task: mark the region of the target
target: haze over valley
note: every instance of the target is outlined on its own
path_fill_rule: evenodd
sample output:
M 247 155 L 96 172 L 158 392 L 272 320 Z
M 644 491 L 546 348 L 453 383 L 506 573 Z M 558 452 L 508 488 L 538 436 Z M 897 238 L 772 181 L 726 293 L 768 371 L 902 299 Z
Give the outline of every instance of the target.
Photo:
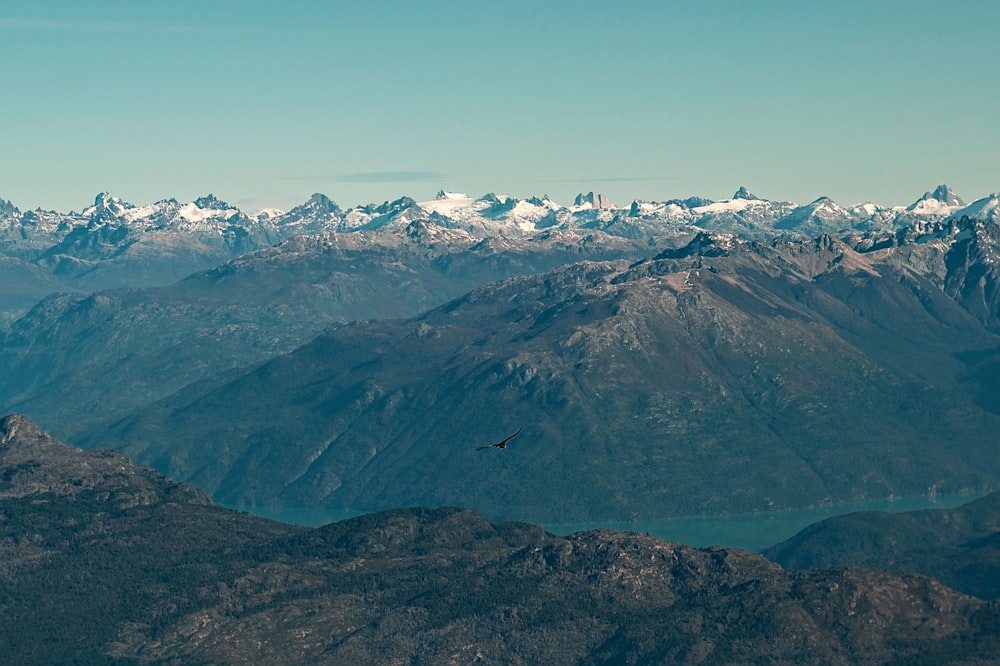
M 726 201 L 690 198 L 615 206 L 598 194 L 580 194 L 571 206 L 492 194 L 474 198 L 444 191 L 425 203 L 408 199 L 344 209 L 319 193 L 290 211 L 248 215 L 209 195 L 187 205 L 170 200 L 140 207 L 103 194 L 80 213 L 26 213 L 6 205 L 4 255 L 20 286 L 41 272 L 64 287 L 24 311 L 21 292 L 6 295 L 3 309 L 13 321 L 2 334 L 2 411 L 24 413 L 60 437 L 91 447 L 115 447 L 179 480 L 190 481 L 230 506 L 320 507 L 359 512 L 410 506 L 462 505 L 494 518 L 570 523 L 772 511 L 931 493 L 977 495 L 996 487 L 1000 473 L 994 447 L 998 416 L 997 198 L 992 195 L 967 203 L 943 184 L 904 207 L 841 206 L 823 197 L 805 206 L 759 198 L 742 186 Z M 520 427 L 525 434 L 508 449 L 486 457 L 474 450 Z M 202 269 L 179 281 L 161 268 L 186 259 Z M 138 285 L 85 291 L 108 281 Z
M 35 1 L 0 5 L 0 78 L 4 83 L 0 193 L 0 664 L 690 664 L 1000 664 L 1000 154 L 999 4 L 978 0 L 695 2 L 377 0 L 361 3 Z

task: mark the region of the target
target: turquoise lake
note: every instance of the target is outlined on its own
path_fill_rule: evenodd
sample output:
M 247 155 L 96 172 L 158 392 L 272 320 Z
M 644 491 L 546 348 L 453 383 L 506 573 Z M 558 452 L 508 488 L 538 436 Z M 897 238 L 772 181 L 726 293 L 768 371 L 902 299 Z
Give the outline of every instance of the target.
M 893 513 L 916 510 L 953 508 L 976 499 L 978 495 L 938 495 L 865 501 L 790 511 L 722 516 L 688 517 L 641 521 L 551 524 L 541 523 L 544 529 L 555 534 L 564 535 L 579 531 L 602 528 L 647 533 L 660 538 L 697 547 L 714 545 L 759 550 L 785 540 L 811 524 L 830 517 L 858 511 L 881 511 Z M 356 516 L 360 513 L 316 508 L 272 507 L 242 507 L 238 510 L 281 522 L 314 527 Z

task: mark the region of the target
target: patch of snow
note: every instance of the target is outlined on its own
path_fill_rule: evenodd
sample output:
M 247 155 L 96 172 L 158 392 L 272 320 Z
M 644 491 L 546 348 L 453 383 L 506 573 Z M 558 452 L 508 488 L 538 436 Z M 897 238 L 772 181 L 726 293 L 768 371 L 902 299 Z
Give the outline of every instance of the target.
M 746 210 L 748 208 L 760 206 L 768 204 L 765 200 L 757 199 L 744 199 L 734 199 L 719 201 L 703 206 L 697 207 L 692 209 L 695 213 L 702 214 Z
M 447 193 L 441 193 L 445 195 L 431 201 L 419 202 L 418 206 L 429 212 L 436 212 L 443 215 L 450 215 L 456 210 L 470 208 L 478 201 L 463 194 Z
M 908 212 L 920 215 L 947 215 L 952 213 L 962 207 L 951 205 L 933 198 L 927 198 L 916 202 L 906 209 Z
M 1000 197 L 994 194 L 975 201 L 964 207 L 959 208 L 952 213 L 951 217 L 956 218 L 967 216 L 971 218 L 983 220 L 993 219 L 1000 216 Z
M 183 218 L 191 222 L 202 222 L 214 218 L 227 218 L 240 212 L 234 209 L 217 210 L 215 209 L 203 209 L 192 203 L 182 205 L 178 212 L 178 216 Z

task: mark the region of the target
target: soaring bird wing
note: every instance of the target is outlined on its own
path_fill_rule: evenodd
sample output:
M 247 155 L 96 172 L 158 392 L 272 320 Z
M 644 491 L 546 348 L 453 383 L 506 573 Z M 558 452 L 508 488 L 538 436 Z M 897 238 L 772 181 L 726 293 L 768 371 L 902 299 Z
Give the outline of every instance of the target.
M 516 432 L 503 439 L 503 440 L 495 444 L 478 447 L 477 450 L 482 450 L 490 448 L 495 448 L 502 449 L 506 448 L 506 444 L 512 439 L 521 433 L 524 428 L 519 428 Z

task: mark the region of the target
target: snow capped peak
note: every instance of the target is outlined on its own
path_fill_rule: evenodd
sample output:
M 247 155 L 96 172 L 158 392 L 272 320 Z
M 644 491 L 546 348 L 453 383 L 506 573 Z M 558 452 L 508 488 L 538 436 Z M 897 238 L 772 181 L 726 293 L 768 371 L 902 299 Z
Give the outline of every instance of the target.
M 148 232 L 160 240 L 194 233 L 201 238 L 252 239 L 252 243 L 272 244 L 299 234 L 385 230 L 416 232 L 440 239 L 445 234 L 482 239 L 530 236 L 548 231 L 597 230 L 624 237 L 688 234 L 698 230 L 736 234 L 742 238 L 761 238 L 777 232 L 787 235 L 808 236 L 849 231 L 893 231 L 919 224 L 937 224 L 966 217 L 987 222 L 1000 220 L 1000 200 L 995 194 L 966 205 L 944 184 L 909 207 L 883 207 L 870 203 L 843 207 L 824 195 L 805 205 L 761 199 L 741 185 L 730 200 L 718 201 L 696 197 L 658 201 L 632 200 L 628 206 L 616 207 L 602 194 L 592 192 L 578 194 L 572 206 L 559 205 L 546 195 L 522 199 L 492 192 L 473 198 L 463 193 L 440 191 L 434 199 L 418 203 L 409 197 L 343 210 L 321 192 L 287 212 L 271 209 L 258 210 L 250 217 L 210 194 L 185 204 L 171 198 L 137 207 L 103 191 L 83 213 L 21 213 L 11 203 L 0 200 L 0 234 L 17 242 L 36 243 L 44 233 L 58 239 L 77 229 L 128 234 L 131 239 Z
M 284 215 L 285 211 L 273 208 L 267 208 L 256 211 L 253 217 L 258 220 L 271 220 L 276 219 Z
M 956 218 L 967 217 L 984 221 L 995 221 L 1000 220 L 1000 195 L 995 193 L 984 197 L 956 210 L 952 213 L 951 218 Z
M 942 184 L 937 187 L 930 195 L 930 197 L 947 205 L 954 206 L 962 206 L 966 203 L 946 185 Z M 923 196 L 928 198 L 928 193 Z
M 828 196 L 821 196 L 813 201 L 807 206 L 817 211 L 821 210 L 835 212 L 838 214 L 845 212 L 843 208 Z
M 213 194 L 197 198 L 194 202 L 181 206 L 177 212 L 178 216 L 192 223 L 202 223 L 208 220 L 215 219 L 227 220 L 240 215 L 240 211 L 234 207 L 218 199 Z
M 517 202 L 513 197 L 502 195 L 497 195 L 494 193 L 490 192 L 479 198 L 479 200 L 493 206 L 498 205 L 512 205 Z
M 795 208 L 773 225 L 776 230 L 796 230 L 813 236 L 825 233 L 833 233 L 845 228 L 849 228 L 854 220 L 852 213 L 839 205 L 827 196 L 821 196 L 808 204 Z
M 867 216 L 875 215 L 880 209 L 879 205 L 869 202 L 858 204 L 851 207 L 851 211 L 858 215 Z
M 437 200 L 460 200 L 469 199 L 468 194 L 451 192 L 440 190 L 437 194 L 435 198 Z
M 922 214 L 948 214 L 957 208 L 965 205 L 965 202 L 959 197 L 946 185 L 942 184 L 937 187 L 933 192 L 926 192 L 915 202 L 905 209 L 908 211 Z
M 94 204 L 82 211 L 82 215 L 90 219 L 91 223 L 96 224 L 117 221 L 127 212 L 135 208 L 132 204 L 125 202 L 118 197 L 114 197 L 107 192 L 102 192 L 95 196 Z

